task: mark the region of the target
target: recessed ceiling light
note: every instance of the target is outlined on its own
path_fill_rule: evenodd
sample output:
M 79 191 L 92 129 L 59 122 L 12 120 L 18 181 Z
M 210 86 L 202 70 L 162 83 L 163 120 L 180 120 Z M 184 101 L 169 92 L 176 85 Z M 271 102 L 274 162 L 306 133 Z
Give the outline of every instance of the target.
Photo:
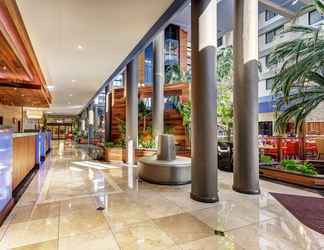
M 73 83 L 77 82 L 77 80 L 73 79 L 72 82 Z
M 17 90 L 16 86 L 14 89 L 15 90 Z
M 72 95 L 74 94 L 69 94 L 70 97 L 74 96 Z
M 55 88 L 55 86 L 53 85 L 47 85 L 47 89 L 50 91 L 54 90 Z
M 3 70 L 7 70 L 7 67 L 5 66 L 2 67 Z
M 78 50 L 83 50 L 85 48 L 83 46 L 79 44 L 77 47 Z

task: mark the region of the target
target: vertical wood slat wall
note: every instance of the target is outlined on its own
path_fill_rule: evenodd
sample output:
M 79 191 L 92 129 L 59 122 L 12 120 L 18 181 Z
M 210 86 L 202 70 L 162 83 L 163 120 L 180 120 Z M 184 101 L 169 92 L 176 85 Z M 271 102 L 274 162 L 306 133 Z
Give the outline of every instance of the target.
M 36 162 L 36 155 L 35 157 L 36 149 L 35 145 L 36 141 L 36 135 L 33 135 L 29 136 L 19 137 L 13 138 L 13 163 L 12 182 L 12 186 L 13 190 L 15 189 L 34 167 Z

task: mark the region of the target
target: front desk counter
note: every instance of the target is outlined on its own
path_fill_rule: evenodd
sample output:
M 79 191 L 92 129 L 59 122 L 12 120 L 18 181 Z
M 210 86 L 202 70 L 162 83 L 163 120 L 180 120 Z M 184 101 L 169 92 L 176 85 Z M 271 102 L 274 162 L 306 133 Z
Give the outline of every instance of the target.
M 41 166 L 41 161 L 45 160 L 46 154 L 50 149 L 50 142 L 51 136 L 49 132 L 45 133 L 12 133 L 12 129 L 0 129 L 0 224 L 13 206 L 13 202 L 21 191 L 27 186 L 23 183 L 28 183 L 35 172 L 37 166 Z
M 18 133 L 13 135 L 13 158 L 12 181 L 12 185 L 13 191 L 23 180 L 31 171 L 35 166 L 37 162 L 36 155 L 37 144 L 37 139 L 38 133 Z

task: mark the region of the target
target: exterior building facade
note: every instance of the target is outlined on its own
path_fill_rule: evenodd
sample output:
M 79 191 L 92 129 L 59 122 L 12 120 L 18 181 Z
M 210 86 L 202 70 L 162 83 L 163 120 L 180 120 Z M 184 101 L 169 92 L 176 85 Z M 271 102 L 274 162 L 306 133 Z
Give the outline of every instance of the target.
M 263 135 L 274 135 L 275 105 L 274 98 L 272 95 L 271 91 L 273 83 L 273 78 L 275 75 L 275 66 L 269 66 L 269 56 L 273 48 L 278 44 L 286 39 L 288 35 L 282 34 L 282 31 L 291 24 L 288 19 L 276 13 L 269 10 L 264 10 L 259 13 L 259 60 L 262 70 L 259 75 L 259 133 Z M 323 132 L 321 128 L 324 121 L 324 114 L 323 112 L 324 104 L 322 104 L 307 117 L 307 132 L 318 134 Z M 323 22 L 323 17 L 315 10 L 306 13 L 298 17 L 294 22 L 298 25 L 310 25 L 317 26 Z M 218 43 L 219 48 L 232 46 L 233 42 L 233 31 L 222 34 L 219 34 Z

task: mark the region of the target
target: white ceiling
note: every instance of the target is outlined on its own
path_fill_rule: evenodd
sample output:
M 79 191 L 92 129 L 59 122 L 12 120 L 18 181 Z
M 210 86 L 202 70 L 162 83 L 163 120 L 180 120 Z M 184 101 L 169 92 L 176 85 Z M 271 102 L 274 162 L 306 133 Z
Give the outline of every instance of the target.
M 48 85 L 55 87 L 51 91 L 53 98 L 53 103 L 49 111 L 62 114 L 77 114 L 95 93 L 103 83 L 113 72 L 136 45 L 144 35 L 173 2 L 173 0 L 16 0 L 37 56 Z

